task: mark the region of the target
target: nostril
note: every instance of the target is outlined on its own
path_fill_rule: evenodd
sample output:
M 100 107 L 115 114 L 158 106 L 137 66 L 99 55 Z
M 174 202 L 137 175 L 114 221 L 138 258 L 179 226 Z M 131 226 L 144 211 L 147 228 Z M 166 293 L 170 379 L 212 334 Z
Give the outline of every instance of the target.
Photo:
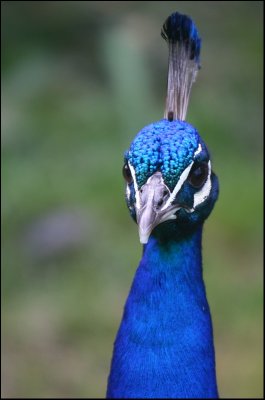
M 163 204 L 163 200 L 161 200 L 163 199 L 159 200 L 157 204 L 159 207 Z

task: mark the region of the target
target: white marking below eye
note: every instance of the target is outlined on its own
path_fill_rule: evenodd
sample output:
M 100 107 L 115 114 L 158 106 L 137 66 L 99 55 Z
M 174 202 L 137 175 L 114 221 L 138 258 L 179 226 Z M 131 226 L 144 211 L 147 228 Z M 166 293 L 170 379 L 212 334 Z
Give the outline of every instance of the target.
M 127 182 L 126 189 L 126 196 L 128 200 L 129 203 L 130 197 L 130 191 L 131 193 L 129 185 Z
M 181 188 L 183 184 L 187 178 L 189 174 L 191 168 L 194 162 L 192 161 L 189 165 L 182 173 L 174 189 L 169 198 L 165 204 L 162 208 L 161 211 L 165 210 L 174 200 L 177 194 Z
M 194 196 L 193 209 L 194 209 L 200 204 L 206 200 L 210 193 L 211 189 L 211 163 L 209 159 L 208 166 L 208 176 L 206 181 L 201 190 L 194 194 Z
M 202 147 L 200 143 L 199 144 L 199 145 L 197 149 L 194 154 L 194 157 L 202 151 Z
M 128 162 L 128 163 L 131 173 L 133 180 L 134 187 L 135 191 L 136 207 L 136 208 L 140 209 L 140 197 L 137 183 L 136 178 L 136 176 L 135 171 L 132 165 Z

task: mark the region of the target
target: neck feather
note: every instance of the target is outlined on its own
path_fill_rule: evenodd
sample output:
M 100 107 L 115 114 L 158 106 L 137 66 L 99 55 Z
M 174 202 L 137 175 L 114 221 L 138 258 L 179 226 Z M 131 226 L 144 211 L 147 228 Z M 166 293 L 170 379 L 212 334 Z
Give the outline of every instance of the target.
M 218 398 L 216 383 L 213 340 L 211 318 L 202 276 L 201 243 L 201 228 L 194 233 L 181 240 L 168 242 L 164 245 L 151 236 L 144 248 L 142 259 L 138 268 L 126 303 L 122 320 L 115 342 L 107 395 L 108 397 L 143 398 L 161 397 L 172 398 L 188 398 L 192 397 L 211 398 Z

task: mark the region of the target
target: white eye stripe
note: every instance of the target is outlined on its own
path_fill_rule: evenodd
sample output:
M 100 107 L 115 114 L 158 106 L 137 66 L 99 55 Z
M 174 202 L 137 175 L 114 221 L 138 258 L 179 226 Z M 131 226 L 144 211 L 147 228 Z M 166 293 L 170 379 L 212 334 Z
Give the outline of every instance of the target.
M 197 149 L 194 154 L 194 157 L 202 151 L 202 147 L 200 143 L 199 144 L 199 145 Z
M 174 200 L 177 194 L 181 188 L 183 184 L 186 180 L 188 176 L 192 166 L 194 162 L 192 161 L 189 165 L 182 173 L 174 189 L 169 198 L 161 210 L 162 211 L 168 207 Z
M 191 169 L 192 166 L 194 162 L 193 160 L 189 165 L 183 172 L 180 177 L 174 189 L 166 203 L 163 207 L 162 210 L 163 210 L 171 204 L 174 200 L 177 194 L 180 190 L 183 184 L 187 178 Z M 200 143 L 199 143 L 198 147 L 194 154 L 194 157 L 202 151 L 202 147 Z
M 131 191 L 129 185 L 129 184 L 127 184 L 126 187 L 126 196 L 129 202 L 130 198 Z
M 208 174 L 207 179 L 205 183 L 201 189 L 196 193 L 194 195 L 193 209 L 197 208 L 196 207 L 207 199 L 210 193 L 211 189 L 211 163 L 209 159 L 208 166 Z
M 131 173 L 133 180 L 134 187 L 135 191 L 136 207 L 136 208 L 140 209 L 140 198 L 139 191 L 136 179 L 136 176 L 134 168 L 130 163 L 129 161 L 128 163 Z

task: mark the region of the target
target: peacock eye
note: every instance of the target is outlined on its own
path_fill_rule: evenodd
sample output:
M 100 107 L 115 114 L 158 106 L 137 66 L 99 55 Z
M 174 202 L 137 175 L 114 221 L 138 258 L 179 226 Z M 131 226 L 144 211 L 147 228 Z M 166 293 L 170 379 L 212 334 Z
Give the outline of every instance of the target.
M 208 166 L 207 162 L 203 162 L 195 164 L 192 167 L 188 177 L 188 181 L 191 185 L 192 186 L 197 189 L 203 186 L 204 182 L 205 183 L 208 176 Z
M 125 163 L 123 167 L 123 171 L 122 169 L 123 175 L 128 184 L 130 184 L 132 181 L 132 177 L 130 169 L 127 163 Z

